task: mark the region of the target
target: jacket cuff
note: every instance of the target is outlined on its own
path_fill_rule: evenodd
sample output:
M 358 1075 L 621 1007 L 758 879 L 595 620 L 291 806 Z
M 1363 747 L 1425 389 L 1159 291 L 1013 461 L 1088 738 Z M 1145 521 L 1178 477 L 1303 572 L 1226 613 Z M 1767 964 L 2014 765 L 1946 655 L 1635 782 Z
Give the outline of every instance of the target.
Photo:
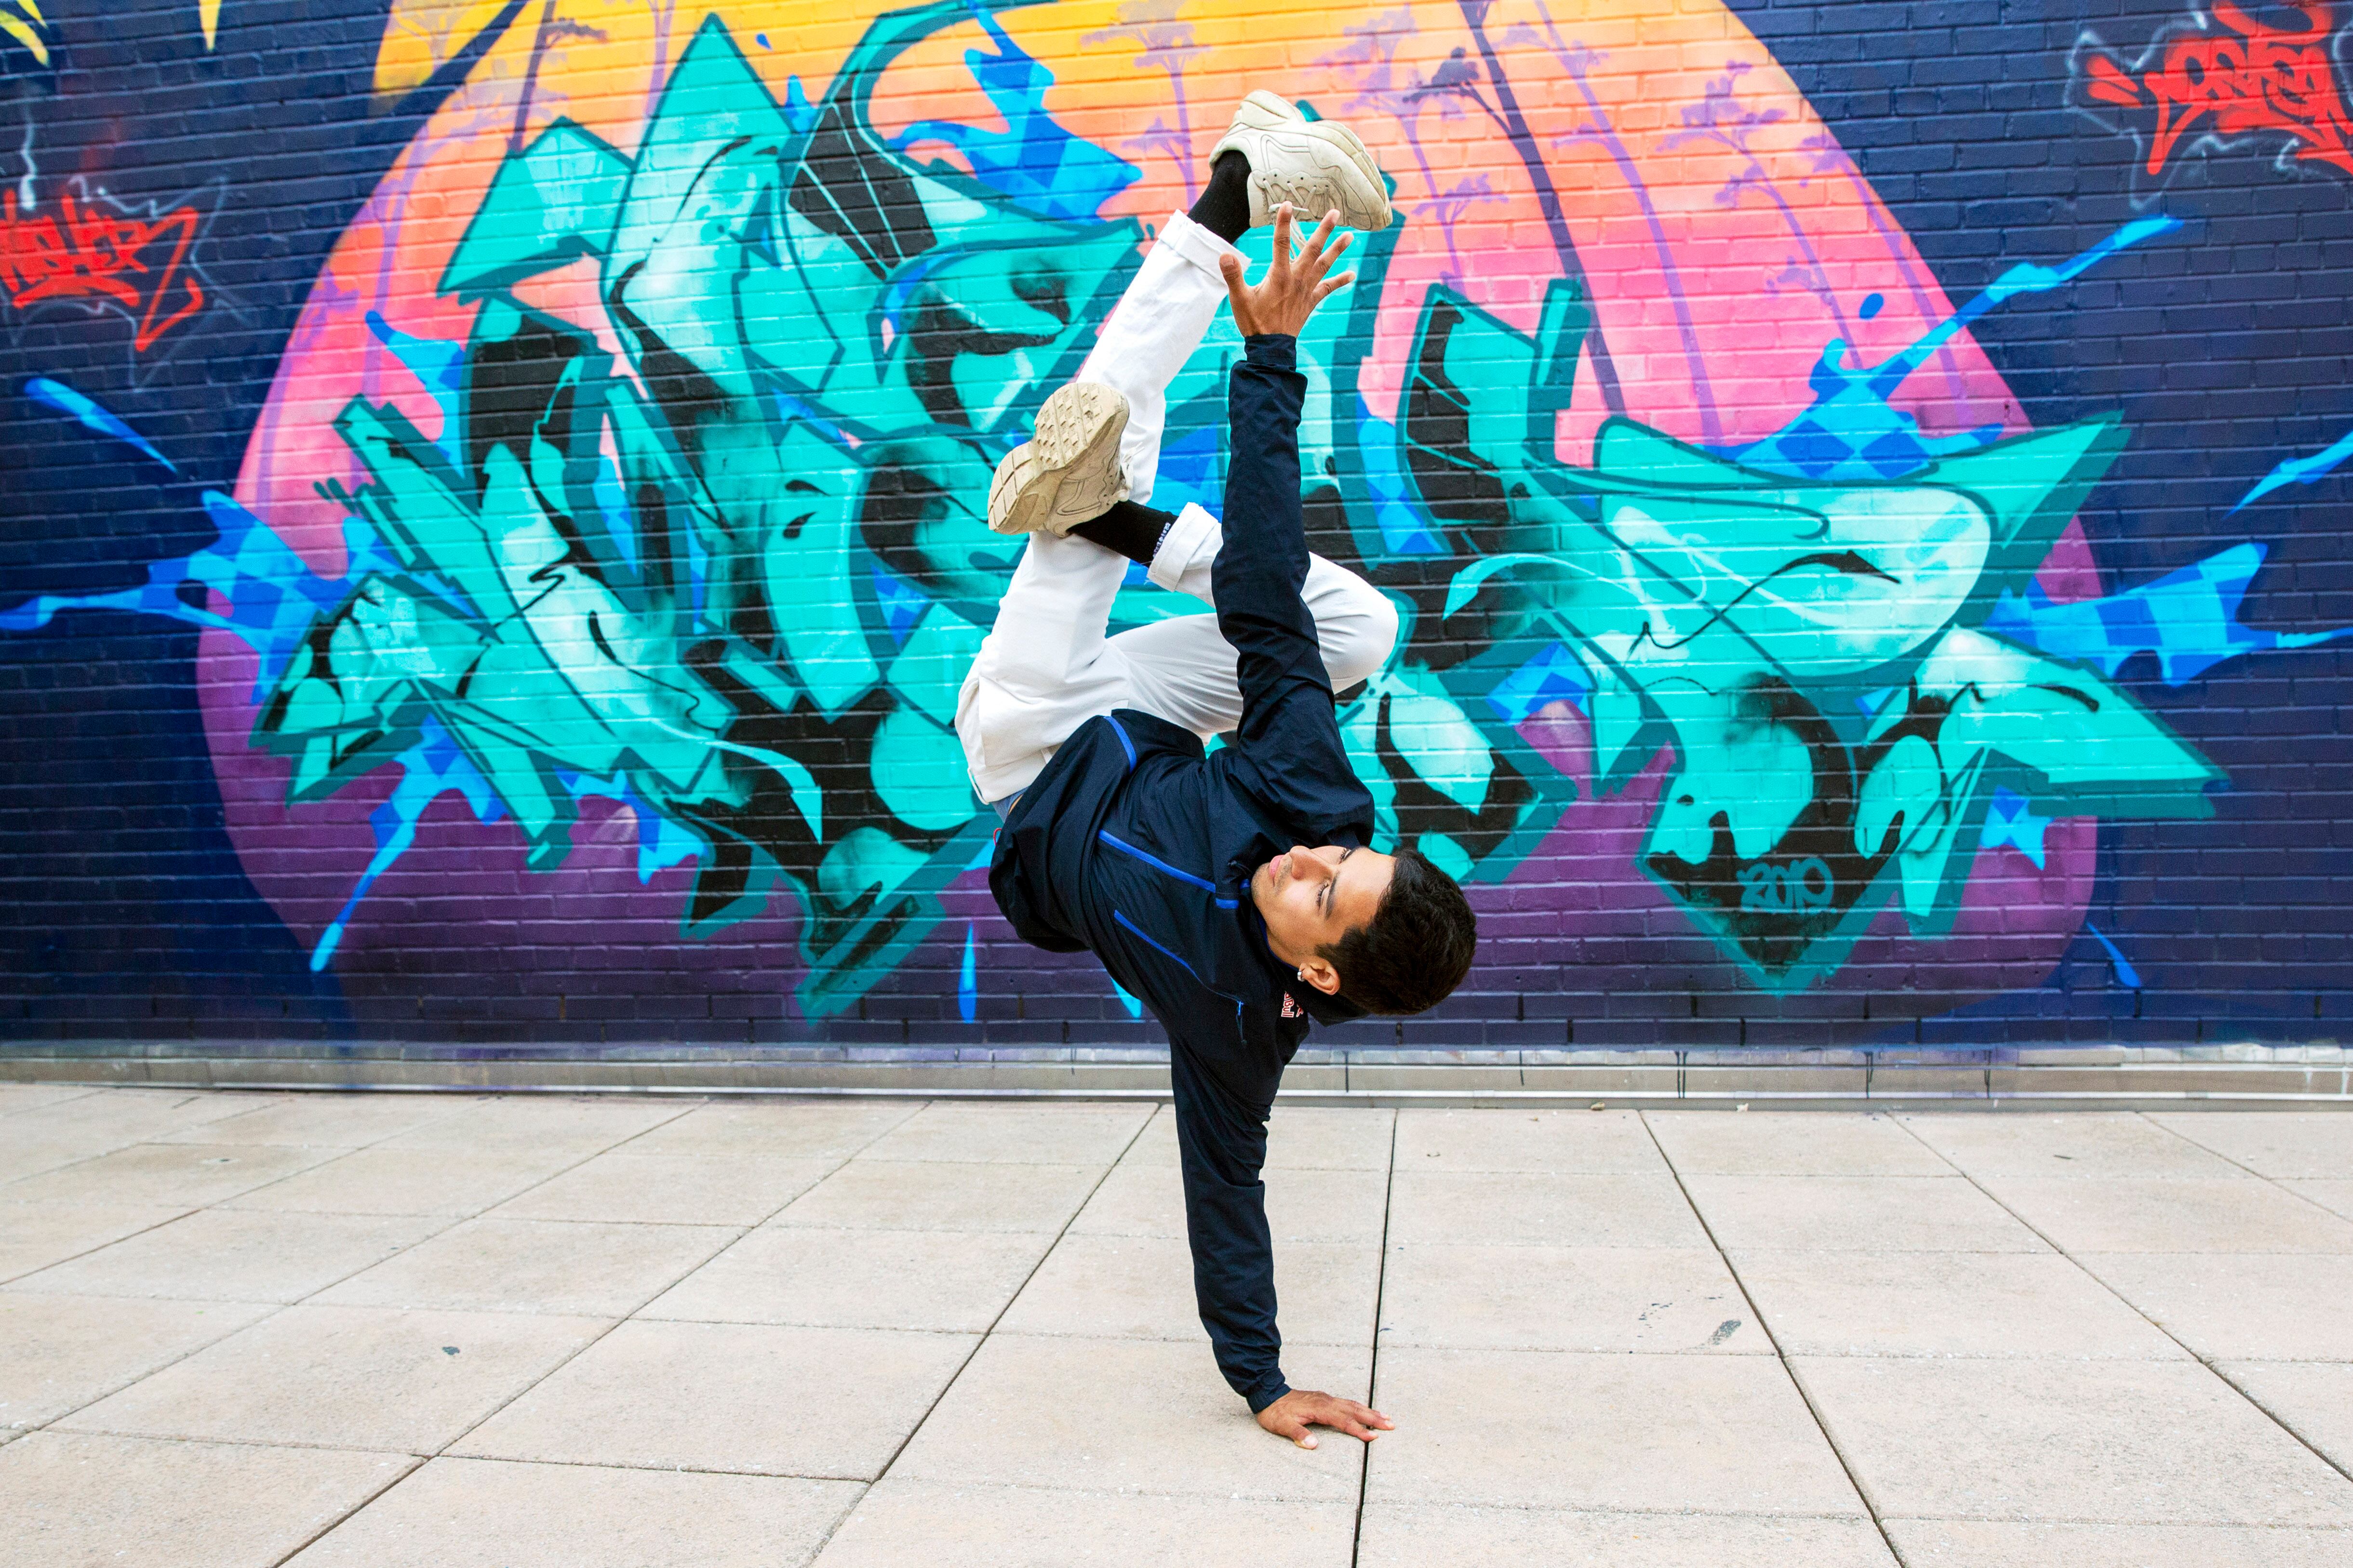
M 1251 334 L 1245 338 L 1246 360 L 1252 364 L 1285 372 L 1295 370 L 1296 341 L 1291 334 Z
M 1245 1398 L 1253 1415 L 1260 1414 L 1291 1391 L 1290 1387 L 1278 1373 L 1270 1375 L 1268 1379 L 1246 1394 Z

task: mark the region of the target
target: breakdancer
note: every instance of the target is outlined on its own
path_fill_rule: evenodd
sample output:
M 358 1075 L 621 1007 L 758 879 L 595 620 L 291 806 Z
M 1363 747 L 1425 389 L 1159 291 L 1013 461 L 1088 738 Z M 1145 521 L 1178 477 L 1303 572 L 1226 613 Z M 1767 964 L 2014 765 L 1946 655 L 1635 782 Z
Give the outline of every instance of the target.
M 1366 1404 L 1288 1385 L 1282 1373 L 1261 1164 L 1276 1085 L 1310 1024 L 1422 1011 L 1449 995 L 1472 963 L 1476 925 L 1460 888 L 1419 853 L 1372 850 L 1373 801 L 1351 769 L 1335 721 L 1333 689 L 1370 677 L 1388 655 L 1398 624 L 1390 601 L 1356 574 L 1308 552 L 1303 528 L 1297 434 L 1305 384 L 1294 368 L 1295 338 L 1316 305 L 1354 276 L 1329 272 L 1353 237 L 1335 225 L 1378 230 L 1391 220 L 1385 184 L 1370 154 L 1348 130 L 1253 91 L 1212 153 L 1211 182 L 1189 214 L 1171 216 L 1076 377 L 1040 407 L 1034 438 L 1004 459 L 991 489 L 990 525 L 1031 537 L 960 696 L 957 724 L 976 792 L 1003 817 L 989 876 L 994 897 L 1019 936 L 1048 951 L 1088 951 L 1166 1027 L 1198 1307 L 1221 1371 L 1266 1429 L 1312 1448 L 1318 1425 L 1368 1441 L 1393 1423 Z M 1246 344 L 1229 379 L 1231 456 L 1222 521 L 1190 504 L 1175 515 L 1149 508 L 1167 387 L 1228 300 Z M 1107 637 L 1108 616 L 1131 559 L 1159 586 L 1195 596 L 1215 609 Z M 1273 223 L 1273 260 L 1251 286 L 1233 244 L 1249 226 Z M 1293 210 L 1325 216 L 1294 257 Z M 1231 742 L 1205 756 L 1205 736 Z

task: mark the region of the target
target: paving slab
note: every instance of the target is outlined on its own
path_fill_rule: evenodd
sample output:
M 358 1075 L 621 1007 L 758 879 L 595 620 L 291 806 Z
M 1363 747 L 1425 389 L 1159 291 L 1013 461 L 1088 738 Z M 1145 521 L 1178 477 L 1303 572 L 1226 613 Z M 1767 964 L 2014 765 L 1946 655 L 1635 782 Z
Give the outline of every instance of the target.
M 1054 1233 L 1067 1225 L 1103 1176 L 1103 1166 L 995 1163 L 894 1162 L 853 1159 L 811 1188 L 777 1215 L 774 1224 L 836 1228 L 923 1229 Z
M 426 1464 L 291 1560 L 289 1568 L 801 1568 L 814 1558 L 828 1532 L 860 1494 L 855 1482 L 443 1458 Z
M 2338 1530 L 2180 1525 L 2047 1523 L 1990 1521 L 1888 1519 L 1884 1528 L 1907 1562 L 1944 1568 L 2340 1568 L 2353 1558 L 2353 1535 Z
M 1354 1503 L 1360 1484 L 1360 1448 L 1356 1440 L 1326 1432 L 1315 1450 L 1302 1449 L 1261 1429 L 1219 1373 L 1207 1345 L 1131 1339 L 1026 1336 L 998 1332 L 987 1341 L 893 1466 L 892 1476 L 923 1480 L 1094 1492 L 1184 1493 L 1231 1498 Z M 1293 1345 L 1285 1350 L 1282 1370 L 1293 1385 L 1363 1399 L 1367 1383 L 1368 1350 Z
M 2221 1116 L 2167 1112 L 2150 1113 L 2148 1120 L 2264 1177 L 2353 1180 L 2353 1119 L 2341 1112 L 2284 1112 Z
M 1303 1168 L 1267 1173 L 1264 1178 L 1269 1228 L 1278 1247 L 1294 1243 L 1379 1243 L 1383 1231 L 1383 1210 L 1389 1189 L 1386 1172 L 1345 1169 Z M 1180 1175 L 1176 1168 L 1124 1163 L 1112 1170 L 1071 1226 L 1071 1234 L 1182 1237 L 1187 1233 Z
M 2269 1414 L 2341 1468 L 2353 1472 L 2353 1363 L 2273 1362 L 2231 1360 L 2216 1362 L 2216 1370 Z
M 668 1224 L 758 1226 L 839 1167 L 839 1161 L 754 1155 L 647 1155 L 624 1149 L 596 1155 L 498 1205 L 498 1217 Z
M 6 1180 L 231 1116 L 268 1102 L 261 1098 L 210 1092 L 105 1089 L 44 1106 L 37 1117 L 0 1119 L 0 1180 Z
M 137 1142 L 135 1135 L 108 1130 L 51 1127 L 46 1112 L 39 1116 L 0 1118 L 0 1184 L 9 1184 L 72 1165 Z M 71 1102 L 59 1109 L 70 1110 Z
M 1367 1505 L 1446 1504 L 1862 1517 L 1862 1504 L 1779 1361 L 1761 1357 L 1460 1351 L 1399 1346 L 1382 1350 L 1376 1405 L 1398 1426 L 1373 1447 L 1365 1493 Z
M 772 1226 L 749 1233 L 639 1310 L 641 1318 L 979 1333 L 989 1329 L 1044 1258 L 1051 1238 L 1045 1234 L 900 1230 L 856 1230 Z
M 1006 1313 L 1000 1327 L 1007 1332 L 1146 1338 L 1207 1344 L 1195 1297 L 1190 1249 L 1181 1237 L 1075 1234 L 1062 1238 Z M 1371 1342 L 1375 1304 L 1381 1287 L 1381 1255 L 1376 1242 L 1321 1243 L 1284 1241 L 1273 1252 L 1282 1333 L 1286 1344 L 1366 1345 Z
M 472 1152 L 567 1152 L 582 1157 L 620 1144 L 691 1112 L 694 1105 L 675 1100 L 612 1096 L 577 1097 L 534 1094 L 506 1094 L 463 1098 L 452 1111 L 387 1139 L 383 1146 Z
M 1711 1248 L 1636 1248 L 1459 1246 L 1402 1242 L 1391 1247 L 1381 1288 L 1382 1344 L 1472 1349 L 1771 1354 L 1771 1347 L 1721 1258 Z
M 428 1215 L 448 1219 L 469 1217 L 540 1184 L 586 1157 L 575 1151 L 512 1149 L 480 1152 L 379 1146 L 339 1154 L 287 1178 L 237 1195 L 228 1207 L 293 1212 Z
M 1905 1116 L 1903 1124 L 1968 1173 L 1981 1176 L 2079 1179 L 2196 1177 L 2222 1178 L 2240 1173 L 2231 1163 L 2137 1112 L 2096 1113 Z
M 65 1418 L 61 1430 L 431 1454 L 451 1441 L 606 1331 L 609 1320 L 510 1313 L 425 1311 L 304 1304 L 287 1309 Z
M 1692 1201 L 1705 1218 L 1716 1243 L 1729 1251 L 2043 1251 L 2047 1246 L 1968 1180 L 1958 1176 L 1874 1177 L 1691 1174 L 1683 1178 Z
M 2120 1522 L 2353 1525 L 2353 1486 L 2203 1365 L 2182 1362 L 1791 1358 L 1791 1364 L 1880 1515 Z
M 0 1200 L 114 1203 L 159 1206 L 200 1206 L 229 1198 L 331 1158 L 332 1150 L 186 1142 L 135 1144 L 0 1186 Z
M 2319 1205 L 2341 1216 L 2353 1220 L 2353 1179 L 2292 1179 L 2278 1183 L 2284 1189 Z
M 850 1513 L 818 1560 L 820 1568 L 901 1568 L 922 1563 L 955 1564 L 956 1568 L 1071 1568 L 1074 1564 L 1115 1562 L 1123 1568 L 1188 1568 L 1277 1559 L 1289 1568 L 1349 1568 L 1356 1519 L 1353 1502 L 1282 1501 L 938 1483 L 902 1479 L 894 1474 L 876 1485 Z
M 2046 1178 L 1987 1178 L 1986 1189 L 2062 1249 L 2073 1253 L 2113 1252 L 2250 1254 L 2277 1253 L 2353 1254 L 2353 1223 L 2268 1182 L 2249 1175 L 2217 1180 L 2121 1178 L 2094 1182 Z
M 1617 1568 L 1894 1568 L 1895 1560 L 1868 1519 L 1817 1519 L 1693 1513 L 1578 1511 L 1554 1508 L 1491 1508 L 1374 1503 L 1366 1506 L 1356 1568 L 1495 1568 L 1506 1564 L 1608 1564 Z
M 2353 1360 L 2353 1255 L 2290 1255 L 2085 1253 L 2081 1265 L 2201 1357 L 2284 1361 Z
M 425 1126 L 462 1109 L 459 1104 L 439 1096 L 354 1092 L 289 1094 L 195 1127 L 158 1134 L 153 1142 L 281 1144 L 299 1147 L 359 1148 Z
M 1402 1155 L 1391 1189 L 1389 1237 L 1397 1244 L 1532 1245 L 1568 1247 L 1703 1248 L 1710 1245 L 1681 1189 L 1662 1163 L 1652 1173 L 1562 1173 L 1445 1172 L 1408 1167 Z
M 1155 1108 L 1142 1105 L 978 1105 L 950 1101 L 933 1102 L 888 1131 L 861 1151 L 862 1157 L 880 1160 L 965 1163 L 1007 1162 L 1022 1164 L 1108 1165 L 1120 1157 L 1151 1117 Z
M 1645 1113 L 1645 1119 L 1675 1168 L 1685 1174 L 1863 1176 L 1929 1176 L 1952 1174 L 1952 1167 L 1890 1115 L 1826 1115 L 1817 1112 L 1772 1112 L 1668 1111 Z
M 261 1304 L 163 1300 L 0 1291 L 0 1427 L 21 1430 L 50 1422 L 240 1329 L 274 1309 Z
M 1398 1112 L 1381 1108 L 1303 1107 L 1278 1105 L 1269 1120 L 1266 1171 L 1313 1169 L 1388 1170 Z M 1163 1106 L 1123 1157 L 1125 1163 L 1176 1168 L 1180 1163 L 1173 1111 Z
M 22 1111 L 47 1109 L 66 1101 L 102 1091 L 89 1086 L 69 1084 L 0 1082 L 0 1118 Z
M 779 1100 L 765 1099 L 717 1100 L 697 1106 L 630 1141 L 631 1152 L 649 1154 L 743 1154 L 788 1158 L 843 1160 L 861 1151 L 888 1131 L 917 1113 L 920 1105 L 894 1102 Z
M 1784 1353 L 1817 1355 L 2050 1357 L 2074 1359 L 2179 1359 L 2189 1353 L 2077 1263 L 2055 1253 L 1938 1252 L 1738 1252 L 1732 1256 L 1741 1279 Z
M 741 1233 L 733 1227 L 483 1218 L 463 1222 L 322 1293 L 321 1301 L 344 1305 L 619 1317 L 635 1310 L 729 1245 Z
M 291 1303 L 396 1255 L 448 1222 L 415 1216 L 354 1215 L 208 1209 L 195 1212 L 11 1282 L 11 1290 Z
M 191 1211 L 182 1206 L 163 1207 L 110 1203 L 0 1203 L 0 1282 L 28 1274 L 179 1217 Z
M 123 1568 L 127 1563 L 185 1568 L 269 1568 L 401 1476 L 417 1461 L 405 1455 L 142 1439 L 43 1431 L 0 1448 L 0 1568 Z
M 461 1456 L 638 1468 L 669 1468 L 862 1480 L 877 1477 L 971 1353 L 973 1336 L 881 1331 L 664 1321 L 626 1321 L 476 1429 L 452 1450 Z
M 1664 1161 L 1637 1112 L 1573 1110 L 1513 1111 L 1409 1110 L 1398 1113 L 1396 1162 L 1399 1171 L 1543 1173 L 1552 1174 L 1653 1173 L 1663 1169 Z

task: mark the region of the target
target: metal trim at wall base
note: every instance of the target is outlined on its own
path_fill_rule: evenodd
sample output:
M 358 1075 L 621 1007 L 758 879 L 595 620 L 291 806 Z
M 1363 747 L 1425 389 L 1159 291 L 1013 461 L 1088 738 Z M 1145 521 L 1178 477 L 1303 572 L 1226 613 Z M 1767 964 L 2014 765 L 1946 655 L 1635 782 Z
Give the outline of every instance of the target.
M 1649 1050 L 1302 1052 L 1284 1077 L 1283 1102 L 1314 1105 L 1627 1107 L 1743 1110 L 2082 1110 L 2150 1107 L 2353 1109 L 2353 1053 L 2337 1046 L 2010 1049 L 2005 1050 L 1759 1052 Z M 0 1079 L 186 1089 L 1111 1100 L 1165 1100 L 1170 1095 L 1165 1053 L 1134 1050 L 1023 1049 L 944 1051 L 778 1050 L 755 1054 L 650 1047 L 591 1056 L 549 1052 L 362 1049 L 304 1047 L 206 1048 L 184 1046 L 0 1047 Z

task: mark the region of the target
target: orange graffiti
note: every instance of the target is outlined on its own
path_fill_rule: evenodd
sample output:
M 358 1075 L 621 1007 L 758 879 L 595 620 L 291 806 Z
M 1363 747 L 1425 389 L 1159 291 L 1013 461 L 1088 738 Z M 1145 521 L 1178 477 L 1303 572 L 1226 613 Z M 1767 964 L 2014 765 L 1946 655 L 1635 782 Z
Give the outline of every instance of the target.
M 2301 30 L 2269 26 L 2251 17 L 2230 0 L 2218 0 L 2212 14 L 2221 30 L 2181 33 L 2165 43 L 2157 63 L 2136 77 L 2107 53 L 2090 56 L 2085 90 L 2094 100 L 2123 108 L 2155 108 L 2156 121 L 2148 149 L 2147 172 L 2158 175 L 2185 138 L 2202 132 L 2226 139 L 2262 132 L 2287 136 L 2298 159 L 2324 163 L 2353 175 L 2353 133 L 2327 43 L 2335 25 L 2327 4 L 2298 5 L 2307 25 Z
M 116 305 L 134 322 L 134 350 L 143 353 L 174 326 L 194 315 L 206 303 L 203 289 L 183 268 L 201 221 L 196 208 L 185 205 L 159 216 L 141 216 L 80 201 L 70 188 L 61 194 L 59 214 L 23 213 L 16 191 L 0 192 L 0 285 L 19 312 L 53 300 L 74 300 Z

